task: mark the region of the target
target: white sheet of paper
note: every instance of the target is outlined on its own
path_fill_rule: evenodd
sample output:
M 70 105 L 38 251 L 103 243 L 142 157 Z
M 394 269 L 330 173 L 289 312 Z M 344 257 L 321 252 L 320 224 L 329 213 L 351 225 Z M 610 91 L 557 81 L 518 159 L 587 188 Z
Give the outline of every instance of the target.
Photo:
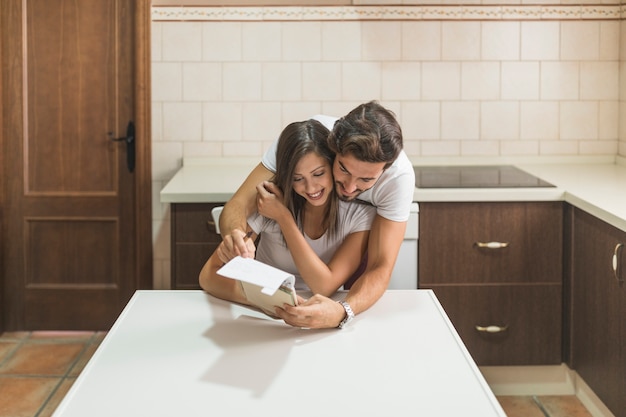
M 262 287 L 262 293 L 272 296 L 281 285 L 286 281 L 290 281 L 293 285 L 295 278 L 293 275 L 279 269 L 263 263 L 251 258 L 243 258 L 238 256 L 232 259 L 216 272 L 219 274 L 226 277 L 251 283 Z

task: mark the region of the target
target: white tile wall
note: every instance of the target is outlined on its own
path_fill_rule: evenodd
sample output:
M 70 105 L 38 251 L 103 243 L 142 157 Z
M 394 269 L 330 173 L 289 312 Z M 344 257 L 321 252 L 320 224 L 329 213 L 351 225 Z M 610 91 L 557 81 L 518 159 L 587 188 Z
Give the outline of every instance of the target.
M 320 113 L 342 115 L 361 102 L 376 99 L 395 111 L 403 127 L 406 152 L 414 158 L 480 156 L 489 157 L 534 156 L 626 155 L 626 140 L 619 141 L 619 131 L 626 131 L 624 107 L 620 112 L 620 72 L 625 72 L 620 56 L 620 22 L 615 20 L 560 20 L 496 19 L 474 20 L 445 16 L 441 20 L 399 19 L 374 21 L 325 19 L 300 21 L 251 18 L 229 21 L 184 21 L 155 19 L 152 26 L 153 164 L 155 264 L 155 287 L 166 288 L 169 281 L 169 207 L 158 203 L 158 192 L 178 169 L 184 156 L 260 156 L 286 123 Z M 513 1 L 509 4 L 534 4 L 528 10 L 534 11 L 542 1 Z
M 559 59 L 560 37 L 559 38 L 560 23 L 549 21 L 547 22 L 521 22 L 521 60 L 539 60 L 546 61 Z
M 442 22 L 442 31 L 441 58 L 445 61 L 467 61 L 472 60 L 474 61 L 481 60 L 481 26 L 494 23 L 490 22 L 469 22 L 461 21 L 459 22 L 453 21 Z

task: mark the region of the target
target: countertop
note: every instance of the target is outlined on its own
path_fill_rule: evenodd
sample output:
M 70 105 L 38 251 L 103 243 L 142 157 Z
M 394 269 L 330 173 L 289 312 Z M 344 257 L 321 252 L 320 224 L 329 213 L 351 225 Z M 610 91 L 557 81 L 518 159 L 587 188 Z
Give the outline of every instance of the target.
M 200 159 L 184 159 L 183 165 L 160 192 L 160 199 L 162 203 L 190 203 L 223 202 L 228 201 L 253 168 L 260 163 L 260 158 L 251 159 L 239 158 L 221 158 L 217 159 L 207 158 Z
M 565 201 L 595 216 L 620 229 L 626 231 L 626 163 L 623 158 L 618 158 L 618 163 L 590 162 L 562 163 L 511 163 L 515 166 L 555 185 L 555 188 L 508 188 L 486 189 L 482 188 L 468 189 L 415 189 L 413 201 L 422 202 L 445 201 L 450 202 L 475 201 Z M 238 158 L 204 159 L 186 159 L 182 167 L 160 192 L 162 203 L 184 203 L 223 202 L 228 200 L 250 172 L 259 162 L 258 158 L 252 159 Z
M 504 417 L 505 414 L 431 290 L 388 290 L 375 305 L 361 314 L 345 329 L 310 330 L 294 328 L 244 307 L 212 297 L 201 291 L 137 291 L 54 413 L 55 417 L 140 416 L 196 416 L 219 415 L 248 416 L 339 416 L 348 415 L 371 416 L 459 416 Z

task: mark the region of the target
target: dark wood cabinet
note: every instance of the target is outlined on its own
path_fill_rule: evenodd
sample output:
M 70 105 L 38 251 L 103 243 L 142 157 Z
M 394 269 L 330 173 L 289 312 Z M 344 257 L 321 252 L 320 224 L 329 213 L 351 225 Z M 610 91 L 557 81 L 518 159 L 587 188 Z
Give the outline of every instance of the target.
M 480 365 L 540 365 L 561 363 L 562 319 L 563 241 L 563 202 L 428 202 L 420 203 L 419 272 L 419 287 L 433 289 L 474 359 Z
M 199 289 L 198 278 L 200 271 L 204 264 L 221 242 L 221 237 L 216 231 L 210 211 L 217 206 L 223 206 L 225 203 L 176 203 L 171 205 L 171 289 Z
M 571 247 L 571 365 L 612 412 L 618 417 L 626 416 L 626 325 L 626 248 L 619 245 L 626 245 L 626 233 L 579 209 L 574 208 Z

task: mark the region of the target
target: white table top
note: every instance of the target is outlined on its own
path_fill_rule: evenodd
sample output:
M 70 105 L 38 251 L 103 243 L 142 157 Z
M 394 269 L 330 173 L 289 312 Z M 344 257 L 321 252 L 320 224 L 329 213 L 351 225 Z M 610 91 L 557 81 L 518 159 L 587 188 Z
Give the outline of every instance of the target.
M 292 328 L 281 321 L 271 320 L 246 308 L 216 299 L 200 291 L 137 291 L 54 414 L 58 417 L 81 416 L 236 416 L 338 416 L 347 415 L 370 416 L 506 416 L 431 290 L 390 290 L 371 308 L 358 316 L 346 329 L 312 330 Z

